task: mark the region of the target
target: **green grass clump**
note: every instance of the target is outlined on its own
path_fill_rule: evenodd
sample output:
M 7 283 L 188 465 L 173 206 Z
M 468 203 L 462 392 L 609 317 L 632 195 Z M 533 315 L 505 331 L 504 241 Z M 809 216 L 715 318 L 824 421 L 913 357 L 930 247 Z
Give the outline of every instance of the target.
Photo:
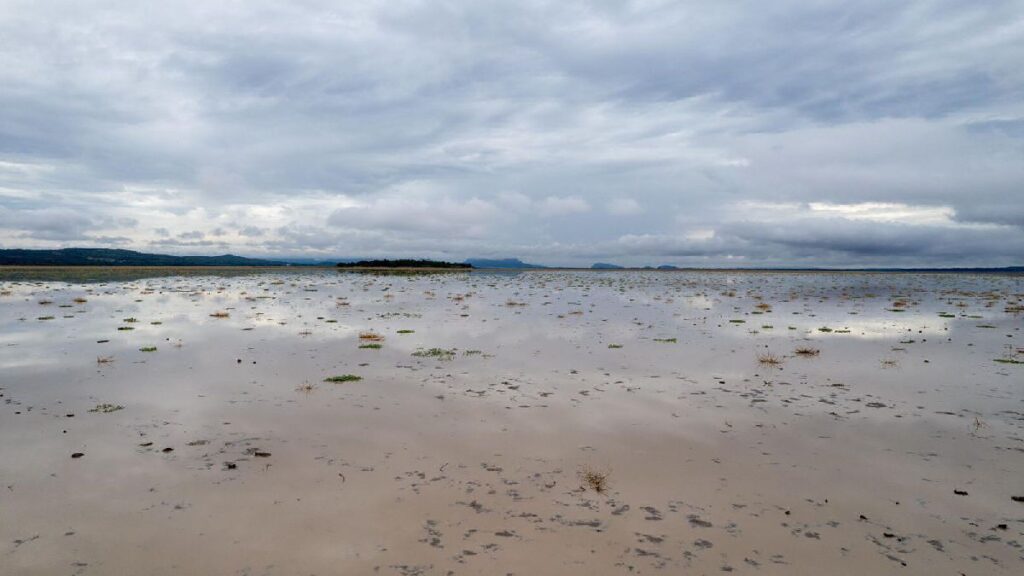
M 619 349 L 623 347 L 621 344 L 608 344 L 608 348 L 611 349 Z
M 134 327 L 128 326 L 121 326 L 117 328 L 120 331 L 130 331 L 135 329 Z
M 653 340 L 654 342 L 667 343 L 677 343 L 677 338 L 673 337 L 671 338 L 654 338 Z
M 324 382 L 336 383 L 340 383 L 353 382 L 362 380 L 361 376 L 350 374 L 343 374 L 345 375 L 332 376 L 325 378 Z
M 414 330 L 408 329 L 401 329 L 396 331 L 399 334 L 411 334 L 415 332 Z
M 367 344 L 362 344 L 358 347 L 361 349 L 372 349 L 377 350 L 381 349 L 384 345 L 377 343 L 365 343 Z
M 453 360 L 456 354 L 456 349 L 448 349 L 438 348 L 425 349 L 420 349 L 412 353 L 413 356 L 427 358 L 436 358 L 440 360 Z
M 834 330 L 828 327 L 821 327 L 817 329 L 819 330 L 818 331 L 826 333 L 830 333 Z
M 157 351 L 157 347 L 153 346 L 146 346 L 148 347 L 143 347 L 139 348 L 140 353 L 141 352 L 153 352 Z

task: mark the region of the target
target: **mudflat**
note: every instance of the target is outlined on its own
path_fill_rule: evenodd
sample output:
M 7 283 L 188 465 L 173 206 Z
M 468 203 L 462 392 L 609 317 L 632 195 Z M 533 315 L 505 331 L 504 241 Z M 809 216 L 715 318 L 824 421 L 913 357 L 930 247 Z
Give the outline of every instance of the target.
M 0 574 L 719 574 L 1021 574 L 1024 565 L 1024 278 L 1018 275 L 690 272 L 569 272 L 392 274 L 255 269 L 131 274 L 8 270 L 0 279 Z

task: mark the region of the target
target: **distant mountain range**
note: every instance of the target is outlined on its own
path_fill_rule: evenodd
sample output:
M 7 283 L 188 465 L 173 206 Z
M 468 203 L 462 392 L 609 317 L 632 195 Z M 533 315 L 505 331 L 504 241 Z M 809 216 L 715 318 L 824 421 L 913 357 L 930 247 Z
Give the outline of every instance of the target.
M 464 262 L 471 265 L 475 268 L 488 269 L 542 269 L 548 267 L 539 265 L 526 263 L 516 258 L 493 259 L 470 258 Z
M 351 268 L 355 269 L 366 268 L 400 268 L 423 269 L 449 269 L 468 270 L 473 268 L 472 264 L 464 263 L 456 263 L 441 261 L 421 259 L 377 259 L 375 260 L 364 260 L 352 263 L 338 263 L 336 266 L 340 268 Z
M 129 250 L 88 248 L 68 248 L 48 250 L 0 249 L 0 265 L 71 266 L 288 266 L 287 262 L 242 257 L 228 254 L 217 256 L 179 256 L 143 253 Z

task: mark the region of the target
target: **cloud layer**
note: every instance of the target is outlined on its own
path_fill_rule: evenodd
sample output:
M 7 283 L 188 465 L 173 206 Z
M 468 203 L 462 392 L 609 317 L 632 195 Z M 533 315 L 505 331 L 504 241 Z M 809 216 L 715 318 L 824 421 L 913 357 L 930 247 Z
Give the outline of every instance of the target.
M 328 257 L 354 256 L 519 257 L 549 264 L 581 264 L 604 259 L 626 264 L 728 265 L 1020 265 L 1024 247 L 1024 3 L 1019 0 L 865 2 L 493 1 L 309 2 L 4 2 L 0 26 L 0 247 L 115 246 L 166 252 Z

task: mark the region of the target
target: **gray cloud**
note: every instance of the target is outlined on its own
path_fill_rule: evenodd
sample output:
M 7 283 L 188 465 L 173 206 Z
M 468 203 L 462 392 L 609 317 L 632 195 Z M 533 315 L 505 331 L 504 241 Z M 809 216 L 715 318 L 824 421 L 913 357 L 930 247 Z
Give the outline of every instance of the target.
M 622 263 L 781 264 L 961 265 L 1013 263 L 1024 236 L 1024 7 L 1019 0 L 883 2 L 752 2 L 566 1 L 343 4 L 314 1 L 293 4 L 169 2 L 156 5 L 110 0 L 51 4 L 9 1 L 0 22 L 0 240 L 0 246 L 104 245 L 188 251 L 210 246 L 253 255 L 520 256 L 558 265 L 613 259 Z M 864 206 L 898 206 L 876 214 L 864 221 Z M 810 205 L 841 206 L 818 213 Z

